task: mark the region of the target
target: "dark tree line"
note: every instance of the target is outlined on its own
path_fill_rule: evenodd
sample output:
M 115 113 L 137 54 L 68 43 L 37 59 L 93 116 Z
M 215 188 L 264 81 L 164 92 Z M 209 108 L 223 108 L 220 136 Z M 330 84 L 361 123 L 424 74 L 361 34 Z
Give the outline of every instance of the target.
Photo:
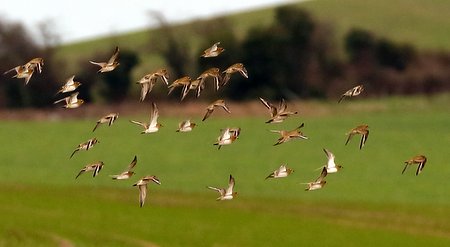
M 249 72 L 249 80 L 236 75 L 224 90 L 225 96 L 236 100 L 253 99 L 258 96 L 270 98 L 334 98 L 349 88 L 362 83 L 369 89 L 366 93 L 370 95 L 411 94 L 434 93 L 450 90 L 450 75 L 449 66 L 450 54 L 444 53 L 418 52 L 412 45 L 399 43 L 376 35 L 368 30 L 351 29 L 344 38 L 344 46 L 345 57 L 339 56 L 338 47 L 334 44 L 333 27 L 329 24 L 319 22 L 305 10 L 287 6 L 276 8 L 275 23 L 267 27 L 255 27 L 249 30 L 244 39 L 238 39 L 231 24 L 223 18 L 197 23 L 197 35 L 204 36 L 202 46 L 195 54 L 201 54 L 202 50 L 219 40 L 227 50 L 218 57 L 209 59 L 199 58 L 187 59 L 185 64 L 180 66 L 187 71 L 194 71 L 198 74 L 210 67 L 226 68 L 233 63 L 243 62 Z M 171 58 L 170 48 L 163 56 L 168 62 Z
M 230 81 L 220 92 L 222 96 L 237 100 L 253 99 L 257 97 L 294 99 L 299 98 L 336 98 L 344 91 L 358 84 L 364 83 L 368 95 L 413 94 L 442 92 L 450 90 L 450 54 L 442 52 L 419 52 L 412 45 L 399 43 L 376 35 L 368 30 L 351 29 L 344 38 L 344 57 L 340 56 L 334 40 L 332 25 L 319 22 L 305 10 L 288 6 L 276 8 L 275 22 L 269 26 L 251 28 L 244 37 L 237 37 L 235 29 L 229 20 L 224 18 L 196 22 L 190 30 L 184 30 L 181 34 L 165 22 L 161 15 L 153 14 L 160 25 L 154 32 L 158 34 L 151 41 L 154 46 L 153 52 L 158 53 L 164 59 L 172 80 L 188 75 L 194 79 L 205 70 L 215 66 L 223 70 L 237 62 L 243 63 L 249 72 L 249 80 L 236 75 Z M 54 38 L 44 24 L 41 31 L 42 35 L 48 42 L 37 44 L 21 24 L 0 20 L 0 73 L 6 71 L 35 57 L 45 57 L 45 64 L 42 74 L 35 73 L 28 86 L 23 86 L 23 80 L 11 78 L 12 74 L 0 76 L 0 107 L 40 107 L 51 106 L 55 98 L 55 93 L 68 77 L 75 74 L 77 80 L 84 84 L 79 89 L 81 98 L 88 102 L 99 100 L 110 102 L 120 102 L 128 98 L 131 86 L 137 78 L 131 78 L 132 71 L 139 63 L 138 51 L 130 49 L 120 49 L 120 64 L 115 71 L 100 75 L 96 73 L 98 68 L 88 63 L 88 60 L 107 60 L 117 44 L 113 44 L 100 52 L 96 51 L 79 61 L 70 61 L 77 63 L 77 71 L 66 71 L 64 64 L 68 61 L 57 61 L 54 56 L 55 46 Z M 220 56 L 206 59 L 200 57 L 201 52 L 218 40 L 226 50 Z M 203 99 L 212 98 L 216 94 L 211 85 L 202 94 Z M 174 94 L 168 98 L 163 90 L 161 95 L 155 97 L 178 100 L 178 95 Z M 196 45 L 187 36 L 197 36 Z

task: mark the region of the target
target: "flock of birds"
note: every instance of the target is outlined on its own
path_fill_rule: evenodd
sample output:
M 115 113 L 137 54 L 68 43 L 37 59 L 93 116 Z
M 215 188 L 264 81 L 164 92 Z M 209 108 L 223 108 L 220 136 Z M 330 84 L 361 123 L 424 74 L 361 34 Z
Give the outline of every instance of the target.
M 147 94 L 151 92 L 155 84 L 159 79 L 168 86 L 168 94 L 172 93 L 176 87 L 182 87 L 181 94 L 181 102 L 191 90 L 195 92 L 195 96 L 199 97 L 206 84 L 207 78 L 212 78 L 216 90 L 226 85 L 234 73 L 240 73 L 244 78 L 248 78 L 248 72 L 242 63 L 236 63 L 221 72 L 219 68 L 214 67 L 206 70 L 193 80 L 188 76 L 177 79 L 169 86 L 169 72 L 165 69 L 160 69 L 143 77 L 137 82 L 141 87 L 140 102 L 144 101 Z M 319 177 L 311 182 L 305 183 L 307 192 L 323 188 L 326 183 L 325 179 L 328 174 L 336 173 L 343 167 L 335 163 L 335 155 L 327 149 L 323 149 L 328 160 L 326 165 L 322 167 Z M 74 91 L 82 84 L 74 80 L 76 76 L 72 76 L 64 83 L 56 95 L 70 93 L 70 95 L 55 101 L 54 105 L 64 101 L 64 108 L 78 108 L 85 102 L 77 97 L 79 93 Z M 281 123 L 290 116 L 297 114 L 297 111 L 289 111 L 284 99 L 276 106 L 264 99 L 258 98 L 270 114 L 270 118 L 265 123 Z M 24 78 L 27 85 L 35 71 L 41 73 L 44 63 L 43 58 L 35 58 L 25 64 L 17 66 L 3 73 L 15 72 L 14 78 Z M 143 127 L 142 134 L 156 133 L 162 126 L 158 121 L 159 112 L 156 103 L 152 102 L 152 110 L 149 123 L 132 120 L 129 122 Z M 304 127 L 304 123 L 292 130 L 270 130 L 281 135 L 274 145 L 279 145 L 294 139 L 309 139 L 300 129 Z M 226 128 L 221 130 L 221 134 L 214 143 L 219 149 L 225 145 L 230 145 L 239 138 L 241 128 Z M 139 206 L 143 207 L 147 194 L 147 185 L 151 182 L 161 185 L 159 178 L 153 175 L 143 177 L 132 185 L 139 187 Z M 235 178 L 230 174 L 227 188 L 219 188 L 210 186 L 206 188 L 219 192 L 218 200 L 232 200 L 237 193 L 234 189 Z M 106 73 L 114 70 L 119 64 L 119 48 L 117 47 L 108 62 L 89 62 L 100 67 L 97 73 Z M 369 132 L 369 125 L 360 125 L 350 130 L 347 134 L 346 146 L 354 135 L 361 135 L 359 149 L 363 148 L 368 138 Z M 402 175 L 410 165 L 418 164 L 416 175 L 420 174 L 426 164 L 427 158 L 423 155 L 417 155 L 405 161 L 405 166 Z M 218 99 L 207 106 L 203 121 L 210 117 L 216 108 L 220 108 L 229 113 L 231 112 L 223 99 Z M 85 166 L 77 173 L 76 178 L 87 172 L 92 172 L 95 178 L 104 166 L 103 162 L 99 161 Z M 111 179 L 118 180 L 128 179 L 135 174 L 133 170 L 137 163 L 136 155 L 124 172 L 116 175 L 111 175 Z M 266 177 L 266 179 L 284 178 L 290 175 L 294 170 L 282 165 Z M 119 118 L 119 113 L 111 113 L 100 118 L 96 123 L 92 133 L 102 124 L 112 125 Z M 207 58 L 219 56 L 225 49 L 217 42 L 203 52 L 202 57 Z M 91 149 L 99 142 L 95 137 L 78 145 L 69 157 L 72 158 L 78 151 Z M 364 90 L 363 85 L 358 85 L 342 94 L 338 102 L 339 103 L 345 98 L 359 96 Z M 189 132 L 193 130 L 196 124 L 188 119 L 179 123 L 177 132 Z

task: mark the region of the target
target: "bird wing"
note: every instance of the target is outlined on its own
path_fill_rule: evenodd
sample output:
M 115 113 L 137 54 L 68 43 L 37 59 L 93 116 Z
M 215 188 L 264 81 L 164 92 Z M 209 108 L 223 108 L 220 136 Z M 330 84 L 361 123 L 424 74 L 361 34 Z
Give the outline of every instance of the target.
M 142 185 L 138 185 L 139 193 L 139 202 L 141 208 L 144 204 L 146 198 L 147 192 L 147 184 L 140 184 Z
M 275 107 L 271 104 L 262 98 L 259 98 L 260 100 L 263 104 L 270 112 L 272 118 L 277 115 L 278 110 L 277 109 L 276 107 Z
M 338 101 L 339 104 L 346 96 L 345 94 L 344 94 L 343 93 Z
M 202 120 L 203 121 L 204 121 L 211 115 L 214 110 L 214 107 L 208 107 L 206 112 Z
M 141 102 L 144 101 L 145 98 L 147 94 L 150 90 L 148 89 L 150 88 L 149 83 L 141 83 L 141 95 L 140 100 Z
M 158 118 L 159 117 L 159 113 L 158 109 L 156 105 L 156 103 L 152 102 L 152 110 L 153 108 L 150 120 L 150 126 L 155 127 L 156 127 Z
M 65 101 L 67 102 L 70 97 L 70 96 L 66 97 L 65 97 L 54 102 L 53 104 L 56 104 L 60 102 Z
M 279 114 L 281 114 L 287 110 L 287 105 L 283 97 L 280 102 L 278 110 Z
M 96 130 L 101 123 L 100 121 L 97 121 L 95 126 L 93 130 L 91 131 L 94 132 Z
M 103 167 L 103 163 L 99 163 L 101 164 L 95 164 L 94 167 L 93 177 L 96 177 L 100 171 Z
M 315 182 L 319 183 L 324 180 L 324 179 L 327 175 L 327 171 L 326 167 L 323 167 L 323 168 L 320 175 L 315 181 Z
M 82 169 L 81 169 L 79 173 L 78 174 L 75 179 L 76 179 L 87 170 L 86 167 Z
M 238 70 L 240 74 L 244 77 L 248 79 L 248 73 L 245 67 L 242 66 L 239 70 Z
M 231 194 L 233 193 L 233 189 L 235 184 L 235 180 L 233 176 L 231 175 L 230 174 L 229 180 L 228 189 L 227 187 L 226 194 Z
M 226 112 L 231 113 L 231 112 L 228 107 L 225 103 L 224 101 L 221 105 L 220 103 L 220 105 Z
M 333 153 L 332 153 L 328 150 L 324 148 L 325 149 L 323 149 L 326 155 L 328 160 L 327 165 L 328 168 L 332 168 L 335 167 L 335 161 L 334 163 L 335 157 Z
M 426 159 L 424 160 L 421 162 L 420 162 L 416 172 L 416 175 L 419 175 L 422 171 L 426 163 Z
M 218 192 L 219 193 L 223 196 L 225 194 L 225 190 L 221 188 L 211 187 L 212 186 L 207 186 L 207 188 Z
M 101 67 L 104 67 L 108 64 L 104 62 L 100 62 L 88 61 L 92 64 L 97 65 Z
M 73 76 L 67 79 L 65 85 L 68 86 L 73 86 L 74 84 L 74 79 L 75 75 L 73 75 Z
M 109 60 L 108 59 L 108 64 L 112 64 L 117 61 L 119 54 L 119 48 L 118 45 L 115 49 L 115 50 L 113 54 Z
M 74 93 L 69 96 L 67 101 L 69 101 L 66 103 L 70 104 L 74 104 L 77 103 L 78 99 L 77 98 L 79 94 L 79 92 L 76 92 Z
M 159 185 L 161 184 L 160 180 L 154 176 L 150 176 L 149 179 L 155 183 Z
M 136 165 L 137 163 L 137 157 L 135 154 L 134 158 L 130 164 L 128 165 L 127 170 L 128 171 L 132 170 Z
M 145 129 L 149 128 L 147 127 L 149 126 L 145 123 L 140 122 L 138 121 L 130 120 L 130 122 L 141 126 Z
M 346 146 L 354 134 L 353 132 L 349 132 L 348 134 L 347 132 L 348 137 L 345 144 Z
M 221 86 L 222 86 L 226 85 L 228 81 L 229 81 L 231 77 L 231 73 L 229 73 L 225 71 L 224 72 L 222 72 L 226 74 L 222 77 L 222 81 Z

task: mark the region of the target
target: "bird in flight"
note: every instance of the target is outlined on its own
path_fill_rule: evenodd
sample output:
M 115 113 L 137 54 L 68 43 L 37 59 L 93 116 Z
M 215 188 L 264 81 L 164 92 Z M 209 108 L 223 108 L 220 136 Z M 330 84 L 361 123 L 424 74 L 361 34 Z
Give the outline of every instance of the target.
M 330 173 L 334 173 L 338 172 L 341 168 L 344 168 L 340 165 L 337 165 L 335 162 L 335 155 L 327 149 L 323 148 L 323 150 L 325 153 L 327 157 L 327 163 L 324 167 L 327 169 L 327 173 L 330 174 Z M 321 169 L 323 167 L 321 167 L 317 169 Z
M 223 99 L 219 99 L 210 104 L 206 109 L 207 110 L 202 120 L 203 121 L 205 121 L 213 112 L 216 107 L 222 107 L 226 112 L 231 113 L 231 112 Z
M 3 73 L 5 74 L 9 73 L 13 71 L 16 73 L 13 77 L 13 78 L 17 78 L 22 79 L 20 78 L 25 78 L 25 85 L 27 85 L 36 69 L 37 69 L 39 73 L 41 73 L 44 62 L 43 58 L 34 58 L 28 62 L 24 65 L 20 65 L 13 68 Z
M 326 167 L 323 167 L 323 168 L 320 175 L 315 181 L 307 183 L 303 183 L 307 185 L 307 189 L 306 187 L 305 191 L 311 191 L 320 189 L 324 187 L 326 183 L 327 182 L 323 179 L 327 176 L 327 171 Z
M 271 132 L 278 133 L 281 135 L 280 137 L 274 145 L 274 146 L 279 145 L 288 141 L 295 138 L 308 139 L 308 137 L 303 134 L 300 130 L 300 129 L 304 127 L 304 123 L 301 124 L 301 125 L 294 129 L 289 131 L 283 130 L 270 130 Z
M 86 151 L 92 148 L 95 144 L 99 143 L 99 142 L 96 138 L 92 138 L 85 142 L 78 145 L 78 146 L 73 152 L 70 157 L 71 159 L 75 153 L 81 150 L 86 150 Z
M 82 99 L 78 99 L 79 92 L 74 92 L 76 93 L 73 93 L 69 96 L 63 98 L 54 102 L 54 104 L 65 101 L 65 106 L 64 104 L 63 108 L 72 109 L 80 107 L 84 102 L 84 100 Z
M 289 168 L 285 165 L 281 165 L 281 166 L 266 177 L 265 179 L 274 178 L 282 178 L 286 177 L 291 174 L 294 170 L 290 168 Z
M 404 162 L 405 164 L 405 166 L 402 172 L 402 174 L 404 173 L 409 166 L 414 164 L 418 164 L 418 166 L 416 172 L 416 176 L 420 174 L 422 171 L 427 161 L 427 158 L 423 155 L 417 155 L 408 160 Z
M 218 188 L 209 186 L 206 188 L 217 191 L 220 195 L 216 200 L 218 201 L 229 200 L 233 199 L 237 194 L 238 193 L 233 191 L 235 184 L 235 180 L 232 175 L 230 175 L 229 180 L 228 186 L 225 190 L 225 188 Z
M 178 130 L 177 128 L 176 132 L 189 132 L 193 130 L 193 128 L 197 125 L 189 120 L 185 120 L 181 122 L 180 122 L 178 126 Z
M 74 81 L 75 75 L 74 75 L 67 79 L 65 83 L 56 94 L 63 93 L 71 92 L 77 89 L 81 84 L 80 82 L 76 81 Z
M 202 57 L 206 57 L 204 58 L 211 57 L 215 57 L 221 54 L 221 53 L 226 50 L 222 47 L 219 47 L 220 43 L 221 42 L 216 42 L 210 47 L 205 50 L 201 56 Z
M 235 73 L 239 72 L 244 78 L 248 79 L 248 73 L 246 69 L 242 63 L 235 63 L 222 72 L 224 75 L 222 79 L 221 87 L 226 85 L 230 79 L 232 74 Z
M 351 89 L 350 89 L 343 94 L 341 96 L 338 102 L 339 103 L 344 99 L 348 97 L 352 97 L 357 96 L 363 92 L 364 90 L 364 86 L 362 85 L 358 85 Z
M 108 126 L 111 126 L 114 122 L 119 116 L 119 114 L 117 113 L 111 113 L 105 116 L 104 116 L 97 121 L 95 126 L 93 130 L 92 130 L 93 132 L 97 129 L 100 124 L 108 123 Z
M 212 145 L 217 145 L 219 150 L 223 145 L 228 145 L 232 143 L 239 137 L 241 128 L 227 128 L 220 131 L 222 131 L 222 132 L 220 136 L 218 137 L 218 141 Z
M 146 75 L 137 82 L 137 83 L 141 85 L 141 95 L 140 100 L 141 102 L 145 100 L 146 95 L 152 91 L 153 87 L 159 77 L 167 86 L 169 77 L 168 71 L 165 69 L 160 69 L 155 72 Z
M 186 76 L 179 78 L 176 80 L 170 85 L 167 87 L 169 88 L 168 95 L 172 93 L 171 92 L 176 88 L 179 87 L 183 87 L 182 91 L 182 95 L 186 91 L 188 91 L 187 87 L 188 88 L 191 82 L 191 78 L 189 76 Z M 181 99 L 185 98 L 182 96 Z
M 116 175 L 111 175 L 112 179 L 116 180 L 120 180 L 129 179 L 133 174 L 134 176 L 135 172 L 131 170 L 136 166 L 137 162 L 137 156 L 135 155 L 133 160 L 132 161 L 128 166 L 126 170 L 120 174 Z
M 346 142 L 345 145 L 349 142 L 352 137 L 353 136 L 357 134 L 361 134 L 361 139 L 359 148 L 362 149 L 364 146 L 367 140 L 369 133 L 369 129 L 368 131 L 369 126 L 367 125 L 361 125 L 352 129 L 347 133 L 348 137 Z
M 284 99 L 281 99 L 279 106 L 280 107 L 276 107 L 264 99 L 263 98 L 259 98 L 260 100 L 263 104 L 269 111 L 271 118 L 265 123 L 279 123 L 283 122 L 286 118 L 292 115 L 294 115 L 298 113 L 297 111 L 293 112 L 287 110 L 287 105 Z
M 103 73 L 113 71 L 120 63 L 118 62 L 119 52 L 119 47 L 116 47 L 113 54 L 109 60 L 107 61 L 109 62 L 100 62 L 88 61 L 92 64 L 100 66 L 100 68 L 98 71 L 98 73 Z
M 151 175 L 153 176 L 146 176 L 142 178 L 134 184 L 133 185 L 133 186 L 137 186 L 139 190 L 139 203 L 140 207 L 144 207 L 142 206 L 144 205 L 147 193 L 147 184 L 151 182 L 153 182 L 159 185 L 161 184 L 160 180 L 155 176 Z
M 140 133 L 142 134 L 153 133 L 158 131 L 160 127 L 164 126 L 163 125 L 157 122 L 159 114 L 158 108 L 154 102 L 152 102 L 152 112 L 150 118 L 150 122 L 148 123 L 144 123 L 132 120 L 131 119 L 130 122 L 141 126 L 145 129 Z
M 89 171 L 93 171 L 93 177 L 96 177 L 102 168 L 103 168 L 104 164 L 102 161 L 100 161 L 98 162 L 86 165 L 83 169 L 82 168 L 78 174 L 75 179 L 76 179 L 82 174 Z

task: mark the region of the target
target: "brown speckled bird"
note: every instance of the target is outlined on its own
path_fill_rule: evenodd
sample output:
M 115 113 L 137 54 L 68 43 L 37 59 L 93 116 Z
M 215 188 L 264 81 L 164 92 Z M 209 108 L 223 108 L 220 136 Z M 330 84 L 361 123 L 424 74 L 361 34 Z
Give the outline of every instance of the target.
M 402 174 L 404 173 L 409 166 L 414 164 L 418 164 L 418 166 L 416 172 L 416 176 L 420 174 L 422 171 L 427 161 L 427 158 L 423 155 L 417 155 L 408 160 L 404 162 L 405 164 L 405 166 L 402 172 Z
M 216 107 L 222 107 L 226 112 L 231 113 L 231 112 L 223 99 L 219 99 L 210 104 L 206 109 L 207 110 L 202 120 L 203 121 L 205 121 L 213 112 Z
M 119 54 L 119 47 L 116 47 L 114 52 L 110 59 L 109 58 L 108 62 L 98 62 L 88 61 L 92 64 L 100 66 L 100 68 L 98 71 L 98 73 L 103 73 L 113 71 L 119 64 L 118 60 Z
M 161 185 L 161 183 L 159 179 L 155 176 L 154 175 L 150 176 L 146 176 L 142 178 L 134 184 L 133 185 L 133 186 L 137 186 L 139 190 L 139 203 L 140 207 L 144 207 L 142 206 L 144 205 L 147 193 L 147 184 L 151 182 L 153 182 L 159 185 Z
M 369 129 L 368 131 L 369 126 L 367 125 L 361 125 L 352 129 L 347 133 L 348 137 L 346 142 L 345 145 L 349 142 L 353 135 L 360 134 L 362 134 L 359 148 L 362 149 L 364 146 L 367 140 L 369 133 Z

